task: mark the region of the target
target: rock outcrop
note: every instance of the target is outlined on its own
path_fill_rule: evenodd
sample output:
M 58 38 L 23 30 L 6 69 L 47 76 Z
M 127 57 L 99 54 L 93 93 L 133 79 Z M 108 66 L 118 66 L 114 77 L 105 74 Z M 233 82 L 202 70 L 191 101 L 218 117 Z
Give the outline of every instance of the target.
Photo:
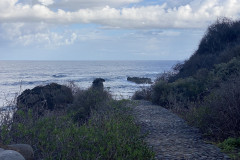
M 63 85 L 55 84 L 57 83 L 53 83 L 45 86 L 38 86 L 30 90 L 30 89 L 25 90 L 17 99 L 17 108 L 18 110 L 27 111 L 30 109 L 35 113 L 37 112 L 40 116 L 46 110 L 54 110 L 61 109 L 67 106 L 73 102 L 73 96 L 70 88 L 67 87 Z
M 105 80 L 101 78 L 96 78 L 92 83 L 92 88 L 95 89 L 99 90 L 103 90 L 104 87 L 103 82 L 105 82 Z
M 133 82 L 137 84 L 152 84 L 152 82 L 150 78 L 146 78 L 134 77 L 127 77 L 127 81 L 129 81 Z
M 0 152 L 0 160 L 25 160 L 25 158 L 19 153 L 15 151 L 11 150 L 5 150 L 1 149 Z
M 13 145 L 8 145 L 9 148 L 19 152 L 26 160 L 34 160 L 34 153 L 33 149 L 30 145 L 26 144 L 11 144 Z

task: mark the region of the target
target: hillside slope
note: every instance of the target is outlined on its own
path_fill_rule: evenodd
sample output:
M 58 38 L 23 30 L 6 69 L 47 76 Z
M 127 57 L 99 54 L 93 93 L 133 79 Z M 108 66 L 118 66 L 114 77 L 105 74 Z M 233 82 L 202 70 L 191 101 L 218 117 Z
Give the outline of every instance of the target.
M 135 93 L 134 98 L 137 99 L 145 99 L 150 100 L 154 103 L 173 110 L 180 115 L 191 124 L 199 128 L 204 135 L 208 138 L 215 141 L 222 141 L 230 137 L 240 137 L 240 54 L 240 21 L 232 21 L 226 18 L 223 18 L 218 20 L 208 28 L 199 45 L 198 48 L 191 57 L 182 64 L 178 64 L 174 67 L 174 71 L 159 77 L 151 87 Z

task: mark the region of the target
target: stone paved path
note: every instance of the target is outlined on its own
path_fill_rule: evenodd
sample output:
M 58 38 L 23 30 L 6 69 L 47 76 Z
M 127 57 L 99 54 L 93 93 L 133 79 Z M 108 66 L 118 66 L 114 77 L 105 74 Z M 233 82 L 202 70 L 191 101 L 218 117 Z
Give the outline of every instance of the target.
M 201 137 L 201 135 L 197 129 L 189 126 L 185 122 L 185 121 L 170 111 L 166 109 L 159 106 L 152 105 L 148 102 L 141 101 L 137 106 L 133 106 L 133 114 L 135 115 L 137 122 L 141 127 L 143 133 L 148 133 L 146 140 L 147 144 L 152 147 L 156 154 L 156 159 L 163 160 L 219 160 L 228 159 L 228 157 L 220 151 L 220 149 L 213 145 L 205 143 Z

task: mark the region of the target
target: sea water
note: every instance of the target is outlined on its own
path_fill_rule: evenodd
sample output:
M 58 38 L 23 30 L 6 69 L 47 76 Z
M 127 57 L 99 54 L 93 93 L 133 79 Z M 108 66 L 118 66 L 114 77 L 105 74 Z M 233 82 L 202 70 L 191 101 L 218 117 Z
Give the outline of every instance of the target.
M 81 88 L 85 89 L 91 86 L 92 82 L 95 78 L 101 78 L 105 79 L 104 85 L 105 89 L 109 91 L 116 99 L 126 98 L 130 98 L 134 93 L 142 87 L 149 86 L 146 84 L 136 84 L 132 82 L 127 81 L 127 77 L 142 77 L 151 78 L 153 82 L 159 75 L 160 75 L 164 72 L 169 71 L 172 67 L 178 61 L 154 61 L 0 61 L 0 106 L 4 106 L 11 101 L 19 94 L 26 89 L 30 89 L 36 86 L 41 85 L 45 85 L 53 82 L 61 84 L 68 84 L 69 82 L 73 82 Z

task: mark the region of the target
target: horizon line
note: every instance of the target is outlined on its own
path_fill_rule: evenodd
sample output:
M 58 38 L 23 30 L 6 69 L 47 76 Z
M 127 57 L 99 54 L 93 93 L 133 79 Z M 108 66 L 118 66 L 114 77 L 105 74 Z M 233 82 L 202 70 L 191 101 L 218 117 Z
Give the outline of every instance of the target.
M 10 60 L 3 60 L 5 59 L 1 60 L 0 58 L 0 61 L 60 61 L 64 62 L 65 61 L 65 62 L 72 61 L 77 61 L 75 62 L 80 61 L 185 61 L 183 60 L 176 60 L 172 59 L 158 60 L 115 60 L 117 59 L 113 60 L 115 59 L 111 60 L 17 60 L 13 59 L 14 60 L 8 59 Z

